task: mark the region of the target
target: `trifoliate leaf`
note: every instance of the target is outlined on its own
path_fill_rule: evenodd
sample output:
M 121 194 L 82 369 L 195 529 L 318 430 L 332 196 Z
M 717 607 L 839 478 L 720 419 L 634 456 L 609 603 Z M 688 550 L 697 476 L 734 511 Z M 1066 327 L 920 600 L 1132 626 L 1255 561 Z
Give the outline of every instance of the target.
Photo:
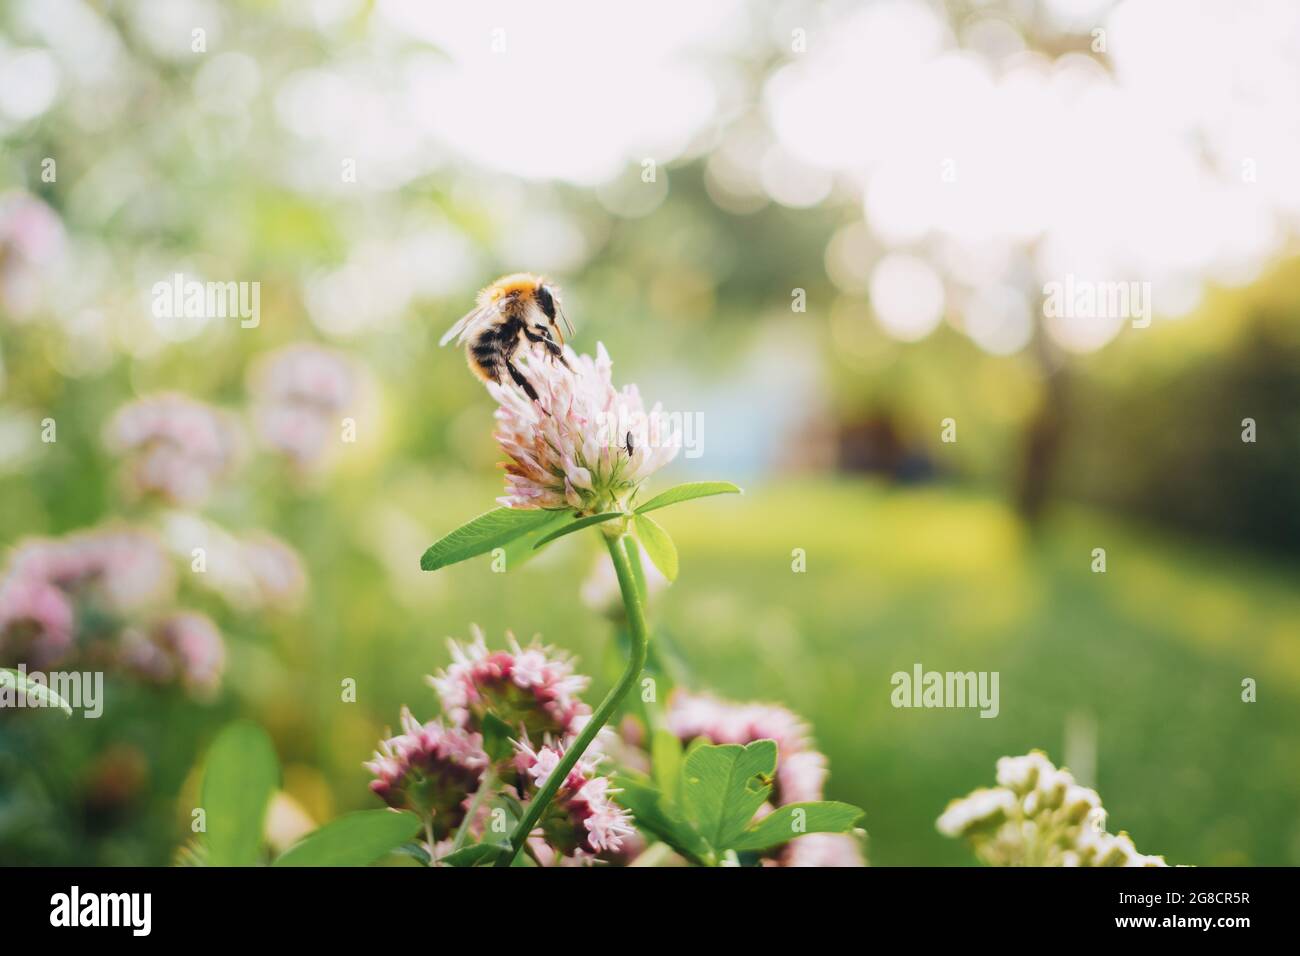
M 730 847 L 746 828 L 759 808 L 768 798 L 777 762 L 777 746 L 773 740 L 765 739 L 746 745 L 699 746 L 690 752 L 685 762 L 682 787 L 684 808 L 687 816 L 707 842 L 719 853 Z
M 651 738 L 651 769 L 656 786 L 669 802 L 674 804 L 680 801 L 680 784 L 683 759 L 683 749 L 676 735 L 670 731 L 662 728 L 655 730 Z
M 716 862 L 709 846 L 700 834 L 670 802 L 651 784 L 639 779 L 622 776 L 616 778 L 616 790 L 612 791 L 615 801 L 630 811 L 637 826 L 667 844 L 688 860 L 699 865 L 709 865 Z
M 730 844 L 736 850 L 763 850 L 789 841 L 807 833 L 842 833 L 851 830 L 864 813 L 860 808 L 845 803 L 827 801 L 790 804 L 781 806 L 746 830 Z

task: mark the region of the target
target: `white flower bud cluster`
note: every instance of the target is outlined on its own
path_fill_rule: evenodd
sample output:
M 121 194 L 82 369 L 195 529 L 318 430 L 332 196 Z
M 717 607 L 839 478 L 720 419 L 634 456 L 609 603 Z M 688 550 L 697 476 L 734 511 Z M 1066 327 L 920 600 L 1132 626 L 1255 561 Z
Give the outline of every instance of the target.
M 1034 751 L 1022 756 L 999 758 L 995 775 L 998 787 L 977 789 L 964 798 L 953 800 L 936 823 L 941 834 L 966 840 L 983 863 L 1000 866 L 1166 866 L 1162 857 L 1140 854 L 1127 834 L 1112 835 L 1104 830 L 1105 814 L 1097 791 L 1078 785 L 1068 770 L 1056 768 L 1042 751 Z

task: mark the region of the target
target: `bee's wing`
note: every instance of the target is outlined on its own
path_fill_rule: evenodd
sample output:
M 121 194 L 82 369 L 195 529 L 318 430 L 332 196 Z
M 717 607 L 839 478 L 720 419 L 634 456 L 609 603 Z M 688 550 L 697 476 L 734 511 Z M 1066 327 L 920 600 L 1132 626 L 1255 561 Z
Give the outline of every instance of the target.
M 462 344 L 482 322 L 494 316 L 497 311 L 497 303 L 490 303 L 486 305 L 477 307 L 460 318 L 443 336 L 438 343 L 443 347 L 455 337 L 458 344 Z

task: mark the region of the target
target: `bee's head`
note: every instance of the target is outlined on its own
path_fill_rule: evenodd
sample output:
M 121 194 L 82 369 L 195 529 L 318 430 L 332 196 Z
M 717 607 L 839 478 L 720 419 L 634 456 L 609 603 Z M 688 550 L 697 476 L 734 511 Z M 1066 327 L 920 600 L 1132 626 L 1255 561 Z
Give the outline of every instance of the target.
M 554 332 L 560 344 L 564 345 L 564 337 L 557 322 L 557 317 L 561 319 L 571 335 L 572 328 L 562 310 L 557 291 L 554 287 L 546 283 L 539 283 L 536 292 L 536 300 L 539 308 Z

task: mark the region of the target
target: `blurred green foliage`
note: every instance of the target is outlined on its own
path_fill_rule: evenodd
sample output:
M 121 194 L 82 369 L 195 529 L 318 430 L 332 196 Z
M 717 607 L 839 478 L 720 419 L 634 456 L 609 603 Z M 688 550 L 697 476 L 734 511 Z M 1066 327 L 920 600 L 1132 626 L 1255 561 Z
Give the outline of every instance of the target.
M 684 661 L 693 687 L 785 703 L 810 720 L 833 771 L 826 797 L 864 806 L 875 864 L 970 863 L 967 852 L 933 830 L 946 801 L 990 780 L 996 757 L 1040 747 L 1063 764 L 1066 722 L 1096 723 L 1097 779 L 1114 831 L 1127 828 L 1143 850 L 1186 864 L 1300 864 L 1300 596 L 1295 588 L 1300 454 L 1300 270 L 1289 262 L 1244 291 L 1214 294 L 1189 318 L 1128 332 L 1088 359 L 989 356 L 947 325 L 917 346 L 891 341 L 870 320 L 868 295 L 840 290 L 825 273 L 826 243 L 862 211 L 846 204 L 729 214 L 709 200 L 701 158 L 664 169 L 669 198 L 646 219 L 619 219 L 579 188 L 528 183 L 527 194 L 562 213 L 590 239 L 591 261 L 561 280 L 583 351 L 608 343 L 617 378 L 678 409 L 714 387 L 733 390 L 736 420 L 711 419 L 709 435 L 722 436 L 764 395 L 784 399 L 784 365 L 749 366 L 756 352 L 812 359 L 818 394 L 788 439 L 789 454 L 753 475 L 691 473 L 683 477 L 735 478 L 748 488 L 744 499 L 683 505 L 662 517 L 680 550 L 681 579 L 652 605 L 653 623 Z M 260 456 L 204 512 L 229 528 L 268 527 L 302 552 L 312 583 L 301 613 L 244 616 L 199 593 L 190 599 L 218 621 L 232 652 L 223 696 L 212 706 L 112 681 L 104 720 L 28 712 L 0 717 L 0 863 L 162 864 L 185 839 L 199 784 L 193 768 L 220 727 L 236 716 L 258 721 L 274 738 L 288 792 L 318 822 L 374 805 L 361 764 L 404 702 L 423 718 L 436 708 L 422 677 L 447 661 L 444 640 L 478 623 L 497 644 L 507 629 L 579 652 L 600 695 L 618 669 L 610 624 L 579 601 L 579 583 L 600 556 L 590 533 L 563 540 L 525 567 L 494 575 L 487 558 L 427 575 L 418 570 L 419 553 L 439 536 L 492 505 L 491 402 L 437 337 L 470 303 L 476 282 L 528 265 L 502 256 L 491 178 L 449 165 L 392 192 L 307 194 L 285 186 L 295 143 L 274 121 L 269 93 L 249 108 L 255 134 L 229 155 L 213 155 L 229 117 L 192 111 L 192 70 L 131 48 L 141 72 L 113 125 L 85 128 L 65 104 L 2 144 L 0 186 L 39 193 L 114 277 L 97 301 L 112 331 L 113 360 L 82 375 L 63 371 L 78 338 L 45 317 L 20 325 L 0 316 L 4 408 L 58 422 L 59 440 L 0 477 L 0 545 L 122 518 L 151 522 L 157 514 L 124 498 L 100 432 L 113 409 L 135 396 L 171 387 L 230 409 L 242 408 L 249 360 L 285 342 L 325 338 L 303 301 L 303 281 L 408 219 L 452 224 L 478 255 L 474 280 L 412 301 L 398 318 L 343 343 L 377 382 L 376 402 L 335 473 L 307 480 Z M 254 334 L 218 322 L 193 339 L 131 354 L 150 330 L 140 284 L 181 259 L 208 276 L 260 280 L 264 323 Z M 1060 456 L 1050 481 L 1063 503 L 1032 531 L 1007 502 L 1021 469 L 1024 430 L 1042 406 L 1050 374 L 1069 377 Z M 928 669 L 1001 672 L 1001 714 L 892 709 L 889 676 L 920 661 Z M 844 434 L 881 419 L 947 483 L 908 491 L 842 475 Z M 309 27 L 267 27 L 251 17 L 232 20 L 228 43 L 257 51 L 266 87 L 335 55 Z M 32 173 L 44 156 L 59 156 L 61 179 L 45 185 Z M 959 443 L 940 444 L 938 422 L 957 411 Z M 832 451 L 816 458 L 805 447 L 809 433 L 824 436 Z M 1240 443 L 1241 418 L 1258 420 L 1258 443 Z M 793 287 L 806 287 L 809 312 L 790 312 Z M 1093 548 L 1107 548 L 1108 573 L 1089 571 Z M 1241 702 L 1242 679 L 1259 680 L 1259 702 Z M 808 573 L 791 572 L 792 548 L 806 549 Z M 342 681 L 357 684 L 357 703 L 341 702 Z
M 1097 724 L 1097 779 L 1112 824 L 1173 863 L 1295 865 L 1300 849 L 1292 796 L 1300 765 L 1300 598 L 1289 575 L 1243 553 L 1228 553 L 1079 510 L 1068 510 L 1042 534 L 1030 534 L 1004 503 L 941 491 L 896 492 L 861 483 L 775 485 L 717 505 L 685 505 L 662 518 L 682 550 L 682 577 L 652 605 L 652 622 L 687 664 L 688 684 L 736 698 L 782 701 L 809 719 L 832 764 L 827 796 L 865 807 L 873 862 L 883 864 L 969 863 L 965 850 L 932 827 L 947 801 L 989 781 L 996 757 L 1040 746 L 1064 763 L 1066 722 L 1082 715 Z M 80 861 L 91 846 L 98 862 L 161 862 L 186 833 L 188 818 L 176 799 L 192 763 L 228 714 L 246 714 L 273 730 L 291 794 L 322 817 L 373 805 L 360 764 L 404 701 L 425 717 L 437 709 L 422 676 L 447 662 L 444 637 L 465 637 L 471 620 L 499 644 L 507 628 L 576 650 L 599 695 L 619 668 L 609 626 L 577 601 L 577 584 L 600 554 L 594 535 L 574 535 L 520 570 L 493 574 L 488 557 L 437 572 L 395 603 L 357 537 L 365 520 L 358 516 L 334 552 L 309 556 L 318 584 L 304 626 L 239 636 L 226 701 L 214 711 L 112 685 L 112 721 L 25 713 L 5 727 L 3 767 L 13 781 L 16 761 L 28 763 L 23 792 L 6 791 L 0 825 L 4 860 Z M 919 662 L 928 669 L 1000 671 L 1001 713 L 990 721 L 971 710 L 896 710 L 890 706 L 890 676 Z M 391 493 L 436 528 L 448 527 L 479 485 L 438 500 L 416 481 Z M 103 762 L 134 750 L 148 782 L 115 804 L 112 784 L 131 773 Z M 357 679 L 358 704 L 340 703 L 340 680 Z M 1091 572 L 1091 550 L 1107 547 L 1108 573 Z M 1258 702 L 1242 703 L 1241 680 L 1258 680 Z M 791 571 L 793 546 L 807 551 L 807 573 Z

